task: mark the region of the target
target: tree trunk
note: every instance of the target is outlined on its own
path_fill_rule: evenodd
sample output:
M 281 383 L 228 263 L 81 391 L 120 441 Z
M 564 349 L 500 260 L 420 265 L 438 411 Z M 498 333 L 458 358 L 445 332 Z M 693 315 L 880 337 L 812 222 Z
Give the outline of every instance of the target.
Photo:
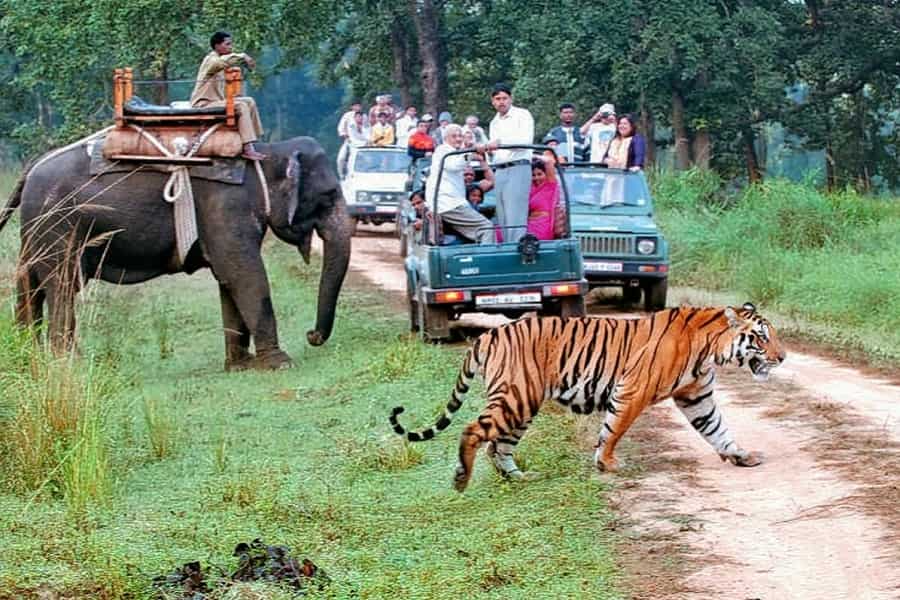
M 829 191 L 837 189 L 839 183 L 838 179 L 839 179 L 836 167 L 836 162 L 834 149 L 830 140 L 826 142 L 825 151 L 826 177 L 826 186 Z
M 656 154 L 655 131 L 655 122 L 652 114 L 646 104 L 644 92 L 642 90 L 640 101 L 640 127 L 641 131 L 645 137 L 646 143 L 645 168 L 649 168 L 655 166 Z
M 691 168 L 690 141 L 684 118 L 684 100 L 679 90 L 675 89 L 672 94 L 671 120 L 674 139 L 675 161 L 675 167 L 679 172 Z
M 415 23 L 421 67 L 421 79 L 423 95 L 424 111 L 436 114 L 448 107 L 448 88 L 447 69 L 439 11 L 435 6 L 434 0 L 408 0 L 409 11 Z
M 744 150 L 748 176 L 748 180 L 750 184 L 761 182 L 763 178 L 756 152 L 755 145 L 755 134 L 751 126 L 745 125 L 742 130 L 742 143 Z
M 400 108 L 404 109 L 413 103 L 410 82 L 410 73 L 411 69 L 409 48 L 403 18 L 394 18 L 391 28 L 391 39 L 393 62 L 393 80 L 400 90 Z
M 704 169 L 708 169 L 710 165 L 711 151 L 711 142 L 708 130 L 704 129 L 699 129 L 694 132 L 694 137 L 692 143 L 692 152 L 694 165 Z

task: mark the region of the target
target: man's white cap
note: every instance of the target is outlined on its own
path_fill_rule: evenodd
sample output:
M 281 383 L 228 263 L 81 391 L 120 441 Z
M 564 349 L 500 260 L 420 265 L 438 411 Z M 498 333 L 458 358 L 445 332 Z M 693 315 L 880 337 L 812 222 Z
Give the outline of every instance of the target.
M 607 113 L 614 114 L 616 113 L 614 105 L 610 103 L 604 103 L 604 104 L 600 106 L 599 111 L 601 113 Z

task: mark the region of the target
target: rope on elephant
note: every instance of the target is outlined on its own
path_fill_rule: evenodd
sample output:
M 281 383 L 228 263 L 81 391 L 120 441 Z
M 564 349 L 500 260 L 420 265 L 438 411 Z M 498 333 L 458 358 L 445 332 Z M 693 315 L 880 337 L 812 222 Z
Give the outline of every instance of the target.
M 163 199 L 174 205 L 174 215 L 176 239 L 179 266 L 184 264 L 185 259 L 191 247 L 198 239 L 195 205 L 192 190 L 189 167 L 184 165 L 171 167 L 172 172 L 163 190 Z M 216 123 L 202 134 L 191 146 L 186 138 L 177 138 L 172 142 L 175 147 L 172 152 L 147 131 L 137 125 L 130 123 L 128 125 L 150 142 L 155 148 L 168 158 L 181 157 L 193 157 L 209 137 L 217 130 L 221 123 Z

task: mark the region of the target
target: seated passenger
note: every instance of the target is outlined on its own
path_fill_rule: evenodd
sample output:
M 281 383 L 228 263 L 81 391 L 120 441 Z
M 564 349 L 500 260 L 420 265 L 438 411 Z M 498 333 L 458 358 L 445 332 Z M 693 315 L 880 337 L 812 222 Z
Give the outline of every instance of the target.
M 385 112 L 379 112 L 377 115 L 377 122 L 371 127 L 370 140 L 371 144 L 377 146 L 390 146 L 394 144 L 394 129 L 392 124 L 388 122 L 388 114 Z
M 529 196 L 529 211 L 527 225 L 527 232 L 533 234 L 540 240 L 549 240 L 554 239 L 554 228 L 557 206 L 559 199 L 559 185 L 556 178 L 552 157 L 543 156 L 532 161 L 532 184 Z
M 437 199 L 437 211 L 443 223 L 452 227 L 454 231 L 464 238 L 484 245 L 494 242 L 494 230 L 491 222 L 468 204 L 463 174 L 468 163 L 464 154 L 447 155 L 462 148 L 463 131 L 459 125 L 449 124 L 444 134 L 444 141 L 435 151 L 432 161 L 433 167 L 426 183 L 426 194 L 429 205 L 434 206 Z M 440 178 L 439 189 L 436 188 L 438 175 Z
M 429 132 L 433 119 L 430 114 L 425 114 L 417 124 L 415 132 L 409 136 L 408 145 L 408 154 L 415 160 L 422 158 L 434 152 L 435 148 L 435 143 Z
M 197 74 L 195 85 L 191 95 L 191 107 L 224 107 L 226 103 L 224 72 L 226 68 L 244 64 L 250 69 L 255 69 L 255 61 L 247 54 L 233 52 L 232 37 L 228 32 L 218 31 L 211 36 L 210 43 L 212 50 L 203 60 Z M 244 96 L 234 98 L 234 105 L 237 116 L 237 125 L 243 147 L 242 157 L 251 160 L 261 160 L 267 157 L 255 150 L 254 144 L 263 131 L 257 107 L 253 98 Z
M 469 163 L 464 172 L 464 182 L 467 188 L 474 185 L 480 188 L 482 195 L 491 190 L 494 186 L 494 173 L 488 164 L 485 155 L 476 153 L 474 157 L 479 164 L 479 170 L 482 175 L 482 179 L 477 181 L 477 176 L 474 168 Z

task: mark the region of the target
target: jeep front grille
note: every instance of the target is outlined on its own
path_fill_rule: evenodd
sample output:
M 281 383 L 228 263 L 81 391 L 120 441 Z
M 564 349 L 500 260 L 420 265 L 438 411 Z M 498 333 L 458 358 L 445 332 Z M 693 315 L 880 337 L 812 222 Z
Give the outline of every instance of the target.
M 633 236 L 612 235 L 600 234 L 578 234 L 576 236 L 580 243 L 581 250 L 583 255 L 603 254 L 606 255 L 610 254 L 627 255 L 635 253 L 635 240 Z

